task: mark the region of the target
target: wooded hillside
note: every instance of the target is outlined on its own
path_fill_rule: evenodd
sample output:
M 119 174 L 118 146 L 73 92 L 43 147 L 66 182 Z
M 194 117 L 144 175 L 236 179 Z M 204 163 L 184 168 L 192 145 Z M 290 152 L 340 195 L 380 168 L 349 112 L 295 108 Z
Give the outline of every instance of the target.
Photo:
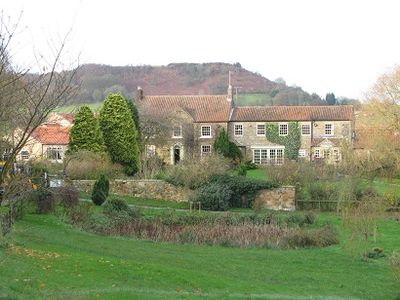
M 102 101 L 109 92 L 120 92 L 127 97 L 134 98 L 136 87 L 141 85 L 146 95 L 173 94 L 181 95 L 190 94 L 223 94 L 227 92 L 228 78 L 228 71 L 232 72 L 232 85 L 238 87 L 236 101 L 240 105 L 316 105 L 325 103 L 318 95 L 305 92 L 299 87 L 288 87 L 283 80 L 275 82 L 268 79 L 257 73 L 251 72 L 241 67 L 239 63 L 234 64 L 220 63 L 205 63 L 201 64 L 189 63 L 175 63 L 165 66 L 129 66 L 117 67 L 105 65 L 89 64 L 81 66 L 75 80 L 81 83 L 81 88 L 71 104 L 76 103 L 88 103 Z

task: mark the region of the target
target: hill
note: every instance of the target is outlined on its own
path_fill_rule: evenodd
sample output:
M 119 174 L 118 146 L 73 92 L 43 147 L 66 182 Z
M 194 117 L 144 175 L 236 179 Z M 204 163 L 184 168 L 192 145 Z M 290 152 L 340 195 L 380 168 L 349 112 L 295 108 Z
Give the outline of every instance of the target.
M 270 80 L 257 73 L 246 70 L 238 63 L 234 64 L 220 63 L 205 63 L 201 64 L 189 63 L 173 63 L 166 66 L 115 66 L 92 64 L 83 65 L 79 68 L 75 80 L 81 87 L 78 93 L 70 104 L 101 102 L 109 92 L 120 92 L 130 98 L 134 98 L 136 87 L 141 86 L 146 95 L 169 94 L 183 95 L 188 94 L 226 94 L 228 83 L 228 72 L 232 71 L 232 84 L 235 88 L 237 104 L 242 105 L 307 105 L 312 104 L 316 105 L 325 103 L 318 95 L 305 92 L 299 87 L 288 87 L 283 80 L 276 82 Z

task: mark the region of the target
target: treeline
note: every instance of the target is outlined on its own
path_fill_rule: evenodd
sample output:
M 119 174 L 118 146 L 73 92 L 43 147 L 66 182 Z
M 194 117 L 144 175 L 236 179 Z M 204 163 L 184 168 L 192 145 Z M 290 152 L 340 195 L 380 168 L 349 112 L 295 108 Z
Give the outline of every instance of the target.
M 166 66 L 127 66 L 117 67 L 105 65 L 92 64 L 82 65 L 79 69 L 75 78 L 80 87 L 75 97 L 71 100 L 69 104 L 101 102 L 109 93 L 119 93 L 128 98 L 135 98 L 136 87 L 141 86 L 145 94 L 149 95 L 172 94 L 180 95 L 195 94 L 225 94 L 228 86 L 228 73 L 231 72 L 232 86 L 237 87 L 234 91 L 238 105 L 322 105 L 327 104 L 324 98 L 314 93 L 310 94 L 304 91 L 301 87 L 287 86 L 283 78 L 272 81 L 255 72 L 251 72 L 243 68 L 240 63 L 231 64 L 223 63 L 205 63 L 201 64 L 191 63 L 174 63 Z M 249 102 L 247 95 L 251 95 Z

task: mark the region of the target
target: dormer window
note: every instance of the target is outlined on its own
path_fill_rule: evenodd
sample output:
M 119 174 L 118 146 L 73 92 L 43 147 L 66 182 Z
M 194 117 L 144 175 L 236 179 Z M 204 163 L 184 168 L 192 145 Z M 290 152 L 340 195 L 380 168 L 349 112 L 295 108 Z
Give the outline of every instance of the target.
M 173 136 L 171 137 L 176 138 L 182 138 L 182 126 L 174 126 L 173 129 Z

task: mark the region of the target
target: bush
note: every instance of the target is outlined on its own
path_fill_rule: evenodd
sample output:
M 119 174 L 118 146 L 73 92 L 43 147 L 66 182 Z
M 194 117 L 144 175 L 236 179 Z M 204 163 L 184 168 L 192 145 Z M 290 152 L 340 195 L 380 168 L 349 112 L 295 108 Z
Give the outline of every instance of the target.
M 95 182 L 92 193 L 92 197 L 91 198 L 93 202 L 95 205 L 99 205 L 103 204 L 106 200 L 109 194 L 109 182 L 105 175 L 101 175 L 99 179 Z
M 42 214 L 53 212 L 54 212 L 55 206 L 55 199 L 54 195 L 50 190 L 43 188 L 39 188 L 39 189 L 33 192 L 32 199 L 35 201 L 36 205 L 36 209 L 37 213 Z
M 311 212 L 306 212 L 306 213 L 302 215 L 297 213 L 291 214 L 286 218 L 286 224 L 291 225 L 289 224 L 294 224 L 299 226 L 310 225 L 314 223 L 315 221 L 315 215 Z
M 97 153 L 81 150 L 76 152 L 68 154 L 65 160 L 65 171 L 67 175 L 70 179 L 77 180 L 93 180 L 99 178 L 103 174 L 110 178 L 121 178 L 123 175 L 123 169 L 121 165 L 114 163 L 112 163 L 108 155 L 104 153 Z
M 319 247 L 325 247 L 339 243 L 336 230 L 330 226 L 326 226 L 319 229 L 300 229 L 291 233 L 283 239 L 283 246 L 290 248 L 296 248 Z
M 93 204 L 88 202 L 83 202 L 73 207 L 68 211 L 68 215 L 71 223 L 77 225 L 82 224 L 86 222 L 90 219 L 94 212 L 93 208 Z
M 230 207 L 229 203 L 233 195 L 232 191 L 229 187 L 216 183 L 211 183 L 201 187 L 197 189 L 195 194 L 192 199 L 192 201 L 199 202 L 201 203 L 201 208 L 205 210 L 221 211 L 225 211 Z
M 252 207 L 256 193 L 262 189 L 271 189 L 279 186 L 278 185 L 269 181 L 265 181 L 257 180 L 240 176 L 219 175 L 215 175 L 210 178 L 209 183 L 216 183 L 220 185 L 228 187 L 232 191 L 232 195 L 229 201 L 229 207 Z
M 243 164 L 242 164 L 238 166 L 237 170 L 237 174 L 240 176 L 246 176 L 247 172 L 246 166 Z
M 75 206 L 79 203 L 79 193 L 77 189 L 73 186 L 72 185 L 70 186 L 66 186 L 58 188 L 54 191 L 55 196 L 56 198 L 60 203 L 63 207 L 69 209 Z
M 127 203 L 124 199 L 114 197 L 114 198 L 109 199 L 104 203 L 103 207 L 103 211 L 106 215 L 107 214 L 124 211 L 129 211 L 129 207 Z
M 228 159 L 219 154 L 214 153 L 201 158 L 186 159 L 176 165 L 170 167 L 166 172 L 166 176 L 165 180 L 170 183 L 174 185 L 180 186 L 184 186 L 191 189 L 195 189 L 205 184 L 209 180 L 210 176 L 220 174 L 225 174 L 230 168 L 230 163 Z
M 251 179 L 240 176 L 219 175 L 215 175 L 210 178 L 208 183 L 197 189 L 192 197 L 192 201 L 201 202 L 202 204 L 202 209 L 207 210 L 226 210 L 231 207 L 251 207 L 254 201 L 255 196 L 257 192 L 262 189 L 270 189 L 278 186 L 270 182 Z

